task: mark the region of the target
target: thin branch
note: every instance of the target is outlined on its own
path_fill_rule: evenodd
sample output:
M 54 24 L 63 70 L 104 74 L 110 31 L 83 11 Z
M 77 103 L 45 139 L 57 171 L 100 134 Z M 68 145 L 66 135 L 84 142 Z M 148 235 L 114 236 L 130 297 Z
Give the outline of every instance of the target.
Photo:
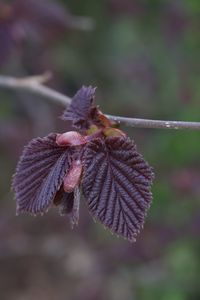
M 156 120 L 148 119 L 131 118 L 118 116 L 108 115 L 106 116 L 110 119 L 126 126 L 140 128 L 147 128 L 166 129 L 187 129 L 200 130 L 200 122 L 196 122 L 178 121 Z
M 33 94 L 44 97 L 54 102 L 59 103 L 65 106 L 71 104 L 71 98 L 44 85 L 48 81 L 51 76 L 52 75 L 48 72 L 42 75 L 29 77 L 21 78 L 20 79 L 7 76 L 0 76 L 0 87 L 13 90 L 18 90 L 32 93 Z M 126 126 L 132 127 L 143 128 L 150 128 L 173 129 L 185 129 L 200 130 L 200 122 L 192 122 L 176 121 L 154 120 L 147 119 L 131 118 L 123 117 L 119 116 L 107 115 L 109 119 L 117 122 Z

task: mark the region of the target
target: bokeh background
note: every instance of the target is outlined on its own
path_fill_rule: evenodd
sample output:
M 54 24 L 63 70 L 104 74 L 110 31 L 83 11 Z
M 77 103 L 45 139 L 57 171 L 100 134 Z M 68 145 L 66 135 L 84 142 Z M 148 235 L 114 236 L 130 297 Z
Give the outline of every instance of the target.
M 196 300 L 200 299 L 200 156 L 200 133 L 193 131 L 174 131 L 168 130 L 123 128 L 137 143 L 139 150 L 155 169 L 156 177 L 153 188 L 154 199 L 143 230 L 133 245 L 106 232 L 101 225 L 94 223 L 82 199 L 79 227 L 71 230 L 67 219 L 58 215 L 56 209 L 42 217 L 15 216 L 15 203 L 10 187 L 11 178 L 23 146 L 33 137 L 46 135 L 50 132 L 62 132 L 67 130 L 67 124 L 58 119 L 63 109 L 60 105 L 27 93 L 6 91 L 0 88 L 0 300 L 62 299 L 115 300 Z M 82 84 L 98 86 L 96 101 L 104 112 L 111 114 L 135 117 L 193 121 L 200 121 L 200 0 L 76 0 L 57 1 L 21 0 L 0 1 L 0 73 L 19 77 L 40 74 L 47 70 L 53 71 L 54 77 L 47 84 L 71 97 Z

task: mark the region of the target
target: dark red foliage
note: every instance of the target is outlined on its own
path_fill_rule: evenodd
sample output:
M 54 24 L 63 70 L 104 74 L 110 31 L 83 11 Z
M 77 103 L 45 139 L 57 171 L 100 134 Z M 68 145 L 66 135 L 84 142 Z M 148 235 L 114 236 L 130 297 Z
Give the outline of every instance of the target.
M 17 204 L 17 213 L 27 213 L 36 214 L 46 212 L 51 204 L 53 199 L 60 188 L 64 177 L 70 167 L 71 155 L 72 155 L 70 147 L 68 149 L 58 146 L 55 142 L 56 134 L 51 134 L 46 137 L 33 139 L 25 148 L 17 167 L 16 173 L 14 176 L 13 185 L 15 192 Z
M 85 129 L 89 128 L 91 116 L 91 112 L 93 107 L 94 102 L 95 90 L 97 89 L 90 86 L 88 87 L 83 86 L 74 96 L 72 100 L 72 102 L 69 106 L 64 112 L 62 116 L 63 121 L 64 120 L 68 120 L 72 121 L 74 126 L 78 128 L 81 128 Z
M 59 135 L 51 134 L 46 137 L 32 140 L 25 148 L 17 167 L 13 182 L 17 205 L 17 212 L 35 214 L 46 212 L 51 205 L 59 206 L 60 215 L 68 215 L 72 227 L 78 224 L 79 214 L 80 190 L 81 186 L 90 212 L 92 216 L 113 232 L 133 242 L 143 226 L 147 211 L 151 203 L 152 197 L 150 189 L 154 175 L 151 168 L 137 151 L 135 143 L 128 138 L 123 132 L 112 127 L 105 117 L 93 104 L 95 89 L 90 86 L 81 88 L 74 97 L 70 106 L 63 114 L 63 119 L 71 120 L 73 124 L 81 129 L 84 135 L 78 134 L 80 140 L 84 139 L 84 143 L 70 142 L 58 144 L 60 140 L 64 140 L 76 136 L 76 132 L 70 132 Z M 100 121 L 99 128 L 97 120 L 98 116 Z M 93 114 L 95 108 L 97 113 Z
M 112 232 L 122 236 L 132 241 L 143 226 L 145 216 L 151 202 L 151 195 L 150 188 L 153 176 L 152 171 L 141 155 L 137 153 L 135 143 L 128 138 L 115 137 L 111 137 L 104 140 L 100 139 L 96 139 L 86 146 L 84 157 L 84 173 L 82 185 L 84 194 L 89 210 L 94 218 L 98 220 L 111 230 Z

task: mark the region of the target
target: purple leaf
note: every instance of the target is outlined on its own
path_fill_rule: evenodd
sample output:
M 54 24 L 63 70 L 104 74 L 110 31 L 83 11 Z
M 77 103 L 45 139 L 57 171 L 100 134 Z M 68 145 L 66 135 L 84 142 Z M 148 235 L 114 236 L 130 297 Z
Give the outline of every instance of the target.
M 52 203 L 57 192 L 60 188 L 64 177 L 69 169 L 71 160 L 72 152 L 71 148 L 59 147 L 55 142 L 56 138 L 56 134 L 50 134 L 46 137 L 33 139 L 25 148 L 17 167 L 13 182 L 13 188 L 15 192 L 17 205 L 17 213 L 27 213 L 36 214 L 46 212 Z
M 78 128 L 82 128 L 84 129 L 89 127 L 90 123 L 90 114 L 92 110 L 93 107 L 94 109 L 93 103 L 95 95 L 95 91 L 96 89 L 91 86 L 85 87 L 87 86 L 83 86 L 82 88 L 78 90 L 78 91 L 72 99 L 72 101 L 70 105 L 64 112 L 62 116 L 63 121 L 64 120 L 68 120 L 73 121 L 73 125 Z
M 61 215 L 68 215 L 70 219 L 70 223 L 72 228 L 75 226 L 73 225 L 78 225 L 79 218 L 79 214 L 80 196 L 80 191 L 79 187 L 76 187 L 73 192 L 69 193 L 63 193 L 63 198 L 60 205 L 59 206 L 59 211 Z
M 150 189 L 153 178 L 153 174 L 152 170 L 140 154 L 136 151 L 136 147 L 133 141 L 128 138 L 114 137 L 109 137 L 104 140 L 100 139 L 94 139 L 86 148 L 84 155 L 84 169 L 82 186 L 84 195 L 90 212 L 94 218 L 98 220 L 112 232 L 122 236 L 130 241 L 134 241 L 136 236 L 142 228 L 147 211 L 151 203 L 152 197 Z

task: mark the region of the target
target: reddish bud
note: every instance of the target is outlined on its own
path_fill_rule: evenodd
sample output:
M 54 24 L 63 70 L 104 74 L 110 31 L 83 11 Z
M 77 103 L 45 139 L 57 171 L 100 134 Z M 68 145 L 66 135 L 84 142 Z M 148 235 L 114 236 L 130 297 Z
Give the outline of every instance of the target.
M 56 141 L 56 143 L 60 146 L 77 146 L 85 144 L 87 142 L 84 136 L 75 131 L 71 131 L 61 134 L 57 134 Z
M 91 125 L 89 129 L 87 131 L 87 135 L 91 135 L 96 133 L 99 132 L 99 128 L 95 125 L 93 125 L 95 124 Z
M 82 165 L 80 160 L 79 160 L 72 162 L 72 166 L 70 170 L 66 176 L 65 177 L 63 183 L 63 187 L 65 192 L 69 193 L 73 191 L 75 187 L 79 184 L 82 171 Z
M 99 110 L 98 111 L 98 119 L 104 127 L 110 127 L 112 124 L 110 120 Z

